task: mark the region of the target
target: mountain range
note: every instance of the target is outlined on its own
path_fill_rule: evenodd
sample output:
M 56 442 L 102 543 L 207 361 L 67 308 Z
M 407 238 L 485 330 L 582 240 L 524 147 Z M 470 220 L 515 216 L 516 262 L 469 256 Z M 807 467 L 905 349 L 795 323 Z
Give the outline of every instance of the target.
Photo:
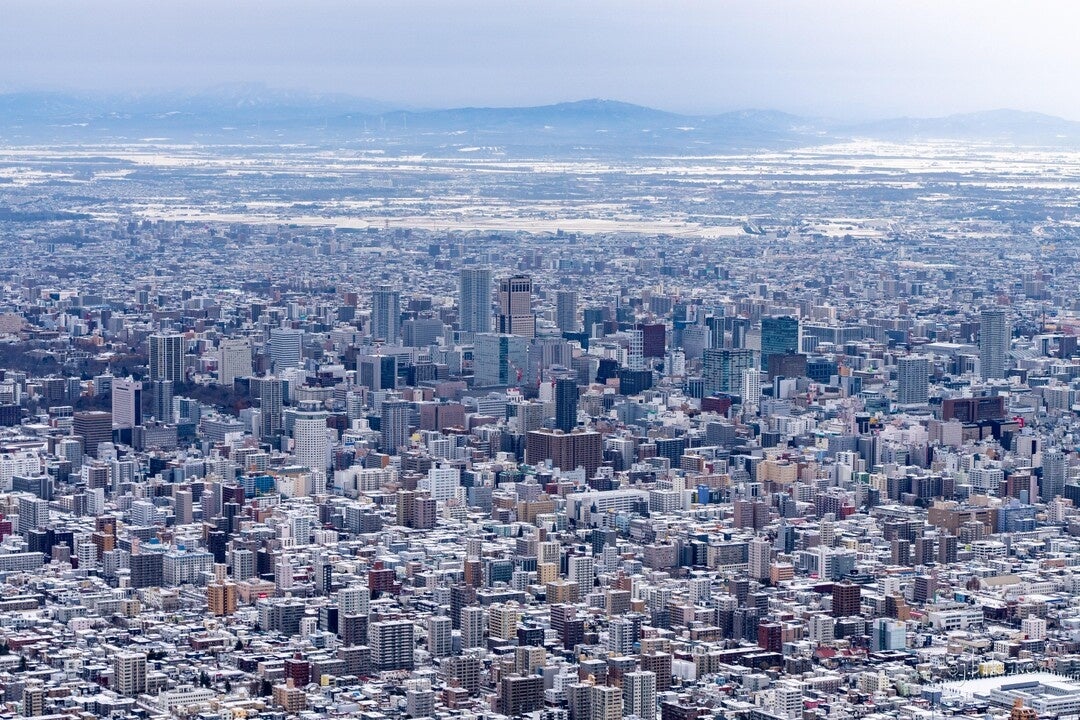
M 471 151 L 494 148 L 513 154 L 703 154 L 760 149 L 781 149 L 859 139 L 905 142 L 936 140 L 966 141 L 1004 146 L 1080 147 L 1080 123 L 1052 116 L 1008 109 L 931 118 L 897 118 L 857 123 L 764 110 L 745 110 L 707 115 L 685 115 L 617 101 L 595 99 L 530 107 L 471 107 L 444 109 L 399 108 L 383 102 L 349 96 L 272 90 L 259 85 L 240 84 L 196 92 L 116 95 L 28 92 L 0 94 L 0 145 L 19 145 L 44 142 L 122 142 L 151 138 L 171 141 L 240 144 L 331 144 L 372 143 L 391 151 Z

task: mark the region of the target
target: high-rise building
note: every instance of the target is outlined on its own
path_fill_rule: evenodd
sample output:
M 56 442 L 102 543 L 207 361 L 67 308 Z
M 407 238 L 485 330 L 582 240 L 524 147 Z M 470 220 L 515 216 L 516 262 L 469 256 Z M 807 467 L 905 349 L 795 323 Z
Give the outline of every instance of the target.
M 327 433 L 327 413 L 319 410 L 298 410 L 295 414 L 295 419 L 293 423 L 293 439 L 294 443 L 293 452 L 299 464 L 313 471 L 325 472 L 329 466 L 330 457 L 329 452 L 330 445 Z
M 379 671 L 398 670 L 412 670 L 414 666 L 413 652 L 414 640 L 414 627 L 412 622 L 407 620 L 394 620 L 370 623 L 368 633 L 372 662 Z
M 624 715 L 633 715 L 645 720 L 656 720 L 657 692 L 656 676 L 654 672 L 641 670 L 630 672 L 623 675 L 623 707 Z
M 768 358 L 773 355 L 797 354 L 800 350 L 799 343 L 799 319 L 792 317 L 766 317 L 762 319 L 761 336 L 761 369 L 767 369 Z
M 398 453 L 399 449 L 408 444 L 408 438 L 410 407 L 410 403 L 403 400 L 384 400 L 381 405 L 380 430 L 381 435 L 380 450 L 385 453 L 393 455 Z
M 589 711 L 588 720 L 621 720 L 623 712 L 622 690 L 617 687 L 602 685 L 588 687 L 588 701 Z
M 146 686 L 147 658 L 145 654 L 130 652 L 122 652 L 113 656 L 114 682 L 114 690 L 119 694 L 127 696 L 139 695 L 146 692 Z
M 556 324 L 560 331 L 567 333 L 573 333 L 578 331 L 579 325 L 577 319 L 577 292 L 570 290 L 561 290 L 556 293 Z
M 491 270 L 487 268 L 465 268 L 461 270 L 459 288 L 459 319 L 461 332 L 470 333 L 487 333 L 491 331 L 492 310 L 491 306 L 492 284 Z
M 766 579 L 770 577 L 770 570 L 772 555 L 772 545 L 768 540 L 762 537 L 755 537 L 750 540 L 748 546 L 748 554 L 749 560 L 748 573 L 751 578 L 758 580 Z
M 283 381 L 279 378 L 273 376 L 258 379 L 261 419 L 260 433 L 264 439 L 281 434 L 284 427 L 283 422 L 283 410 L 284 392 Z
M 911 356 L 897 358 L 898 379 L 897 402 L 902 405 L 926 404 L 928 400 L 928 389 L 929 361 L 927 357 Z
M 179 334 L 156 334 L 150 336 L 148 340 L 149 350 L 149 372 L 150 380 L 170 380 L 176 383 L 181 383 L 185 380 L 184 363 L 184 337 Z
M 385 341 L 390 344 L 395 344 L 400 333 L 400 293 L 388 285 L 376 286 L 372 293 L 371 334 L 373 338 Z
M 397 360 L 395 356 L 389 355 L 371 355 L 360 357 L 357 362 L 358 370 L 358 381 L 361 386 L 367 387 L 370 391 L 392 390 L 397 388 Z
M 761 372 L 756 368 L 743 369 L 742 384 L 740 395 L 744 407 L 757 407 L 761 400 Z
M 560 378 L 555 381 L 556 424 L 556 428 L 565 432 L 570 432 L 577 424 L 579 393 L 576 380 L 572 378 Z
M 218 380 L 221 385 L 231 387 L 236 378 L 249 376 L 252 372 L 251 344 L 249 337 L 221 339 L 218 350 Z
M 143 383 L 130 378 L 115 378 L 112 382 L 112 422 L 115 427 L 129 429 L 142 424 L 142 397 Z
M 860 615 L 861 605 L 861 588 L 856 584 L 844 582 L 834 584 L 832 588 L 832 607 L 831 614 L 835 617 L 850 617 Z
M 483 608 L 478 606 L 467 606 L 460 609 L 461 644 L 463 649 L 482 647 L 484 643 L 485 618 Z
M 102 411 L 87 411 L 73 413 L 73 433 L 83 439 L 83 450 L 84 454 L 97 458 L 100 444 L 111 442 L 113 422 L 111 413 Z
M 566 472 L 570 472 L 580 467 L 584 468 L 587 480 L 593 478 L 603 459 L 603 446 L 601 433 L 591 430 L 584 430 L 567 433 L 559 431 L 537 430 L 526 434 L 526 462 L 534 465 L 550 460 L 553 467 L 557 467 Z
M 712 395 L 716 393 L 728 393 L 737 394 L 742 391 L 743 371 L 757 368 L 753 350 L 747 349 L 704 349 L 703 354 L 703 368 L 704 390 L 707 395 Z
M 511 717 L 519 717 L 542 708 L 544 695 L 544 679 L 540 675 L 522 676 L 513 675 L 502 678 L 499 687 L 498 707 L 501 714 Z
M 449 656 L 452 652 L 452 623 L 450 618 L 446 616 L 433 616 L 428 619 L 427 628 L 427 644 L 428 652 L 434 657 L 439 658 Z
M 490 334 L 476 334 L 474 341 L 474 387 L 484 387 L 518 385 L 522 383 L 528 363 L 528 339 L 512 335 Z
M 1067 467 L 1066 455 L 1061 449 L 1053 449 L 1042 452 L 1042 480 L 1040 493 L 1042 501 L 1048 503 L 1065 494 L 1065 486 Z
M 268 352 L 271 362 L 271 368 L 275 373 L 279 373 L 287 369 L 300 367 L 303 363 L 303 331 L 292 328 L 272 328 L 267 345 Z
M 532 310 L 532 295 L 533 287 L 532 278 L 527 275 L 517 275 L 501 280 L 499 292 L 499 310 L 497 331 L 502 334 L 516 335 L 530 338 L 535 336 L 535 317 Z
M 156 380 L 151 382 L 151 388 L 153 417 L 160 422 L 165 423 L 173 423 L 173 408 L 174 388 L 172 380 Z
M 1007 320 L 1006 311 L 1002 308 L 989 308 L 981 312 L 979 338 L 980 362 L 981 375 L 983 379 L 996 379 L 1005 377 L 1006 364 L 1010 341 L 1011 328 Z

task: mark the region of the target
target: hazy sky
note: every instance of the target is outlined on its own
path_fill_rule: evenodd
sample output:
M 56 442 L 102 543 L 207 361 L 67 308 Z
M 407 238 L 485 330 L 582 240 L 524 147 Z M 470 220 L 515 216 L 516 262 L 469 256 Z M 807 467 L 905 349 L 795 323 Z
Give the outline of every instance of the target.
M 842 117 L 933 115 L 1006 107 L 1046 112 L 1080 120 L 1080 42 L 1080 3 L 976 0 L 817 0 L 678 1 L 588 0 L 517 2 L 510 0 L 361 1 L 327 0 L 190 0 L 182 3 L 162 0 L 4 0 L 0 5 L 0 90 L 49 89 L 108 90 L 196 89 L 228 82 L 255 81 L 282 88 L 340 92 L 414 106 L 519 105 L 598 97 L 630 101 L 678 111 L 706 112 L 755 107 Z

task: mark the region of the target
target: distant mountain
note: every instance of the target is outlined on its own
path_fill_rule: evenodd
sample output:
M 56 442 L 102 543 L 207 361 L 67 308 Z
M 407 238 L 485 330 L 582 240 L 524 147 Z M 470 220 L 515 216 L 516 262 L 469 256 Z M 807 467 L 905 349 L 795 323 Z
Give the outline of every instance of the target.
M 113 96 L 39 92 L 0 95 L 0 143 L 128 141 L 151 137 L 179 141 L 240 144 L 291 143 L 338 145 L 361 142 L 395 152 L 469 152 L 478 148 L 516 155 L 573 155 L 704 154 L 757 149 L 782 149 L 860 138 L 900 141 L 942 139 L 1048 146 L 1080 146 L 1080 124 L 1043 114 L 1003 110 L 926 119 L 902 118 L 862 123 L 840 123 L 768 110 L 745 110 L 712 115 L 684 115 L 613 100 L 593 99 L 530 107 L 473 107 L 425 110 L 394 107 L 378 101 L 344 95 L 283 91 L 256 84 L 230 84 L 195 92 L 130 94 Z
M 1041 113 L 1000 109 L 991 111 L 957 114 L 939 118 L 898 118 L 833 128 L 832 132 L 872 138 L 903 141 L 940 139 L 991 142 L 1006 142 L 1012 144 L 1054 146 L 1065 145 L 1080 145 L 1080 123 Z

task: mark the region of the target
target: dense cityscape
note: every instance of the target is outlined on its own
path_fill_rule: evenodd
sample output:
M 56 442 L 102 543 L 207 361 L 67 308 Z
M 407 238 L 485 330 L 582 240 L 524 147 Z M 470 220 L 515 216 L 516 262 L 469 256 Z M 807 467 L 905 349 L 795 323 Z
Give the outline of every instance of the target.
M 191 720 L 1080 720 L 1080 125 L 1074 85 L 1076 11 L 995 3 L 742 2 L 304 2 L 12 2 L 0 21 L 0 718 Z
M 899 191 L 891 175 L 831 169 L 812 198 L 799 191 L 822 169 L 811 160 L 793 177 L 782 159 L 704 161 L 693 173 L 655 172 L 628 199 L 624 171 L 590 191 L 589 210 L 568 202 L 555 224 L 625 202 L 605 232 L 490 229 L 468 216 L 446 231 L 395 216 L 360 227 L 289 223 L 287 207 L 255 223 L 211 218 L 222 211 L 205 192 L 251 159 L 118 175 L 106 147 L 91 162 L 53 154 L 8 159 L 3 253 L 0 520 L 0 682 L 7 715 L 70 717 L 485 717 L 799 720 L 803 718 L 1074 715 L 1080 707 L 1080 573 L 1074 572 L 1080 522 L 1075 211 L 1058 203 L 1076 189 L 1070 179 L 1008 190 L 1023 211 L 1001 205 L 992 181 L 1003 172 L 936 169 Z M 358 168 L 333 180 L 395 204 L 423 162 Z M 150 202 L 168 185 L 190 193 L 170 200 L 202 209 L 207 219 L 169 220 L 122 212 L 133 193 Z M 682 207 L 700 192 L 714 209 L 768 203 L 771 215 L 690 217 Z M 464 170 L 425 191 L 442 198 L 448 181 L 485 203 L 484 170 Z M 518 187 L 503 222 L 530 228 L 535 189 Z M 304 159 L 288 196 L 302 197 L 322 181 Z M 544 182 L 571 186 L 586 172 L 571 162 Z M 304 211 L 316 218 L 349 200 L 346 189 Z

